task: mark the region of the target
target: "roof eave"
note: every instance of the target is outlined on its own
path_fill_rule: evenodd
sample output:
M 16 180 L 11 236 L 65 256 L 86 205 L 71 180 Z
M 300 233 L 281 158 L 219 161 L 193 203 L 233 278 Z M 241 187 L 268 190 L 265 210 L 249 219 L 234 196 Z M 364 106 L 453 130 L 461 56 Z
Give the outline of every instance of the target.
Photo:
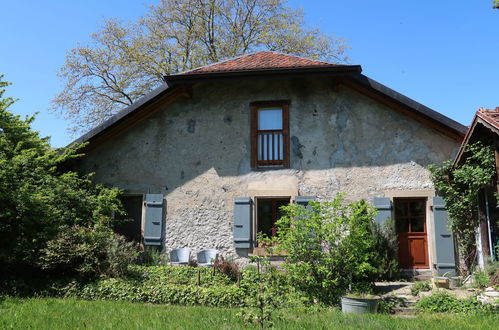
M 119 122 L 139 108 L 153 101 L 156 97 L 160 96 L 165 92 L 172 88 L 168 84 L 164 83 L 130 105 L 117 113 L 106 120 L 101 124 L 93 128 L 89 131 L 81 136 L 70 143 L 64 148 L 66 148 L 74 144 L 79 144 L 87 142 L 99 135 L 101 133 Z
M 388 87 L 360 73 L 358 74 L 351 74 L 347 77 L 353 78 L 355 82 L 372 89 L 383 95 L 388 97 L 403 105 L 416 111 L 416 113 L 430 120 L 451 130 L 462 139 L 463 139 L 468 129 L 467 127 L 452 119 L 420 103 Z
M 362 73 L 362 67 L 359 65 L 336 65 L 334 66 L 320 66 L 300 67 L 278 68 L 247 70 L 227 71 L 207 72 L 169 75 L 164 76 L 164 80 L 171 83 L 178 83 L 190 81 L 210 80 L 214 79 L 227 78 L 252 77 L 278 75 L 292 75 L 315 74 L 324 74 L 354 72 Z

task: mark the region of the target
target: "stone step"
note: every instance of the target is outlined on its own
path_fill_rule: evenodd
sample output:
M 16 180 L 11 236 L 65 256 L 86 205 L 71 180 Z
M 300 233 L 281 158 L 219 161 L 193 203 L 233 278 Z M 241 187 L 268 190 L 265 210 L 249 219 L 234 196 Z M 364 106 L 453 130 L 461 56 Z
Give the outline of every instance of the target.
M 412 307 L 395 307 L 394 309 L 393 307 L 393 312 L 397 315 L 411 315 L 416 313 L 416 308 Z
M 412 278 L 416 281 L 432 280 L 430 279 L 432 279 L 432 275 L 430 273 L 429 275 L 425 274 L 420 274 L 422 275 L 417 275 Z

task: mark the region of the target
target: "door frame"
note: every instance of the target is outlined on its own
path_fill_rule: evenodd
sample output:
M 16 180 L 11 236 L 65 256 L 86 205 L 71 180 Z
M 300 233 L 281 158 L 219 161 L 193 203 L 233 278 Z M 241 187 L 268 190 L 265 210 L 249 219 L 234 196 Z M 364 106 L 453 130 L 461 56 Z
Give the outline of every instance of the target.
M 423 246 L 425 257 L 425 265 L 419 265 L 412 263 L 412 265 L 406 265 L 402 266 L 402 262 L 400 256 L 401 238 L 396 230 L 399 253 L 398 258 L 402 269 L 409 269 L 413 270 L 418 269 L 430 269 L 430 265 L 431 263 L 430 259 L 429 228 L 428 221 L 429 219 L 427 210 L 429 205 L 429 198 L 425 196 L 412 196 L 410 197 L 393 197 L 393 217 L 395 226 L 395 230 L 397 228 L 396 205 L 397 201 L 403 201 L 407 202 L 416 201 L 422 201 L 424 204 L 423 208 L 424 224 L 424 232 L 415 232 L 413 233 L 410 231 L 412 226 L 411 222 L 408 223 L 409 229 L 405 236 L 405 238 L 409 255 L 406 257 L 410 257 L 412 254 L 410 250 L 411 247 L 410 242 L 411 238 L 423 238 Z

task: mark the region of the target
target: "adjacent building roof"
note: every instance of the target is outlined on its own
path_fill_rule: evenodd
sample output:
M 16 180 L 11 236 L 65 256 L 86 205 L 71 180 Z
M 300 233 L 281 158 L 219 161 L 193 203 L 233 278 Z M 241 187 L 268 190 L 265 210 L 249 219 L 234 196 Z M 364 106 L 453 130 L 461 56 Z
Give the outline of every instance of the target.
M 179 74 L 191 74 L 206 73 L 221 72 L 240 71 L 265 70 L 269 69 L 300 68 L 322 67 L 343 66 L 338 64 L 314 60 L 268 51 L 259 52 L 234 58 L 229 60 L 213 64 L 187 71 Z
M 461 141 L 467 128 L 459 123 L 361 74 L 362 70 L 361 65 L 346 65 L 314 60 L 268 51 L 264 51 L 242 56 L 177 74 L 165 76 L 165 83 L 142 98 L 138 100 L 100 125 L 94 128 L 73 142 L 78 143 L 89 142 L 94 145 L 96 140 L 102 142 L 128 129 L 137 123 L 146 119 L 159 109 L 158 104 L 164 105 L 174 101 L 177 97 L 190 94 L 189 89 L 197 83 L 211 82 L 229 79 L 248 79 L 257 78 L 261 79 L 280 78 L 301 78 L 314 76 L 333 77 L 338 84 L 343 84 L 392 107 L 457 140 Z
M 494 108 L 493 110 L 489 109 L 481 108 L 477 111 L 476 116 L 480 118 L 496 129 L 498 132 L 499 130 L 499 107 Z
M 488 129 L 499 136 L 499 106 L 494 109 L 479 108 L 474 117 L 472 122 L 467 131 L 462 143 L 459 151 L 456 157 L 454 162 L 455 164 L 459 163 L 462 156 L 464 152 L 465 146 L 469 143 L 476 130 L 477 125 L 480 125 Z

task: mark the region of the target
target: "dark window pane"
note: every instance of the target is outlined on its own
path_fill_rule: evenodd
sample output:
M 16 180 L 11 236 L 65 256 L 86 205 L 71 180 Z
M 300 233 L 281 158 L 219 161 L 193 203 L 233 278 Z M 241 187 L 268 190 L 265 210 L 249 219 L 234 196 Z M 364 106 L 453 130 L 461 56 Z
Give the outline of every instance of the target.
M 424 232 L 424 218 L 422 215 L 421 217 L 413 218 L 411 220 L 411 232 Z
M 272 200 L 259 200 L 257 204 L 258 204 L 257 213 L 258 211 L 258 220 L 257 229 L 258 233 L 262 233 L 270 237 L 272 233 Z
M 141 241 L 141 232 L 142 210 L 142 204 L 143 200 L 142 196 L 122 196 L 121 199 L 124 211 L 127 213 L 123 215 L 116 215 L 115 218 L 121 220 L 125 219 L 126 220 L 115 227 L 115 232 L 124 236 L 128 239 L 127 240 L 139 242 Z
M 282 199 L 259 199 L 257 202 L 257 231 L 265 234 L 270 237 L 275 236 L 276 232 L 275 222 L 282 216 L 282 212 L 280 211 L 280 207 L 289 204 L 289 199 L 284 200 Z
M 407 214 L 407 204 L 402 201 L 395 201 L 395 216 L 396 218 L 401 217 L 405 217 Z
M 397 218 L 396 221 L 396 229 L 398 233 L 407 233 L 409 230 L 409 223 L 407 218 Z
M 411 202 L 409 207 L 411 216 L 420 216 L 424 215 L 425 210 L 424 208 L 424 204 L 426 204 L 422 201 L 413 201 L 415 202 Z

